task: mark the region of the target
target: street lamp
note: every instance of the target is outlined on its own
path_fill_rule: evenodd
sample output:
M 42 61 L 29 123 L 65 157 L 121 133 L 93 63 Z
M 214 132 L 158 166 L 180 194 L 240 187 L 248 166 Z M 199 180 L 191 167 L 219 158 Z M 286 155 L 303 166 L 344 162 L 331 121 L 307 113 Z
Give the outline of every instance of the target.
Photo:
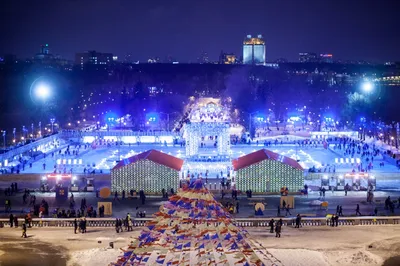
M 38 126 L 39 124 L 39 134 L 41 138 L 41 133 L 42 131 L 41 126 L 41 122 L 39 122 Z
M 374 87 L 374 86 L 371 82 L 367 81 L 363 83 L 362 86 L 362 90 L 366 93 L 371 93 L 373 91 Z
M 4 151 L 5 153 L 6 145 L 6 130 L 3 130 L 2 136 L 3 134 L 3 141 Z
M 167 117 L 167 131 L 169 131 L 170 117 L 171 114 L 177 113 L 179 112 L 173 112 L 169 113 L 159 112 L 161 114 L 165 114 Z
M 54 126 L 55 118 L 51 118 L 50 120 L 51 124 L 52 127 L 51 132 L 54 133 Z
M 249 114 L 249 132 L 251 136 L 251 130 L 252 120 L 252 116 L 255 114 L 259 113 L 258 111 L 250 113 L 248 112 L 242 111 L 245 113 Z
M 48 101 L 51 97 L 53 93 L 53 89 L 50 83 L 48 78 L 41 76 L 34 80 L 30 87 L 30 96 L 32 101 L 37 104 L 42 104 Z

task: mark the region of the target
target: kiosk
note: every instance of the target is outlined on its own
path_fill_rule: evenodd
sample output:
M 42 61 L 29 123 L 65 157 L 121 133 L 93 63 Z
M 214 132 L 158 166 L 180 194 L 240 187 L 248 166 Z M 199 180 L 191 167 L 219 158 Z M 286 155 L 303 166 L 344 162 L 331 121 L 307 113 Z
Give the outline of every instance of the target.
M 94 177 L 85 177 L 86 181 L 86 185 L 84 190 L 87 192 L 93 192 L 95 191 L 94 184 Z
M 77 177 L 75 176 L 73 176 L 71 180 L 71 184 L 70 191 L 73 192 L 79 192 L 79 185 L 77 183 Z
M 338 184 L 337 177 L 335 176 L 331 176 L 329 179 L 329 184 L 330 190 L 336 190 L 337 188 L 337 182 Z
M 321 180 L 321 189 L 324 188 L 325 188 L 326 191 L 329 190 L 329 179 L 328 175 L 323 175 L 322 179 Z
M 376 180 L 375 176 L 370 175 L 368 178 L 368 190 L 376 190 Z
M 337 184 L 336 189 L 339 191 L 343 191 L 345 186 L 345 180 L 343 175 L 339 175 L 337 179 L 335 180 L 337 180 Z
M 353 191 L 365 191 L 368 189 L 368 185 L 369 175 L 368 173 L 361 172 L 359 173 L 349 173 L 345 175 L 345 183 L 349 185 Z
M 46 192 L 51 191 L 55 191 L 56 188 L 61 187 L 67 187 L 67 188 L 71 185 L 72 179 L 72 175 L 70 174 L 47 174 L 47 175 L 41 177 L 41 191 Z

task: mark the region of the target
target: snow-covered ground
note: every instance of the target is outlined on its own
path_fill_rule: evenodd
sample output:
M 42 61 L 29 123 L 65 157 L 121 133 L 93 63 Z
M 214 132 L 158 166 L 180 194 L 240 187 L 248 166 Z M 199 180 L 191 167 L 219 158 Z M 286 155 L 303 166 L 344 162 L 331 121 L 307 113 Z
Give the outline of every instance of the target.
M 273 234 L 269 233 L 267 228 L 253 228 L 248 230 L 252 238 L 262 246 L 283 265 L 291 266 L 358 265 L 362 266 L 383 265 L 400 265 L 400 226 L 393 225 L 391 226 L 344 226 L 336 228 L 328 227 L 308 227 L 297 229 L 283 227 L 281 238 L 275 238 Z M 117 234 L 113 228 L 89 228 L 88 234 L 73 234 L 73 228 L 40 228 L 28 229 L 29 239 L 20 239 L 21 230 L 1 228 L 0 233 L 0 257 L 0 265 L 11 265 L 9 259 L 18 259 L 12 256 L 18 248 L 25 249 L 24 253 L 26 257 L 32 252 L 40 253 L 43 262 L 48 258 L 54 260 L 58 256 L 67 260 L 67 265 L 76 266 L 107 265 L 111 262 L 115 262 L 121 253 L 119 249 L 128 246 L 133 237 L 139 234 L 139 227 L 131 233 L 124 232 Z M 43 248 L 39 248 L 41 243 L 57 247 L 65 252 L 54 254 Z M 62 265 L 49 260 L 47 264 L 42 262 L 42 265 Z M 109 242 L 114 242 L 114 248 L 109 248 Z M 390 257 L 393 264 L 388 263 Z

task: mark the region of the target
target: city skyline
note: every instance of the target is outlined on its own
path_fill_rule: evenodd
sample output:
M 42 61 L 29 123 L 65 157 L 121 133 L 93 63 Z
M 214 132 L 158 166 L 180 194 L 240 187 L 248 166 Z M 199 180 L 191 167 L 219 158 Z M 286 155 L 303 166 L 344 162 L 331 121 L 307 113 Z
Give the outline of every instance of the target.
M 400 5 L 394 1 L 382 1 L 378 3 L 365 3 L 357 0 L 350 3 L 345 1 L 325 2 L 310 0 L 300 3 L 296 1 L 258 1 L 234 2 L 227 5 L 222 1 L 195 1 L 191 3 L 179 0 L 166 2 L 162 1 L 134 2 L 122 0 L 112 4 L 107 1 L 97 1 L 95 6 L 92 1 L 61 1 L 57 2 L 44 0 L 39 3 L 24 1 L 1 3 L 2 26 L 0 33 L 9 38 L 0 44 L 0 54 L 14 54 L 22 58 L 29 58 L 38 52 L 40 45 L 49 42 L 52 53 L 59 54 L 68 59 L 73 59 L 76 53 L 93 50 L 105 53 L 112 53 L 122 58 L 127 54 L 131 54 L 133 59 L 143 61 L 156 56 L 162 58 L 170 56 L 181 62 L 196 62 L 202 51 L 207 52 L 212 61 L 217 60 L 221 50 L 241 56 L 243 39 L 249 34 L 255 35 L 262 34 L 266 42 L 266 61 L 273 61 L 279 58 L 286 58 L 290 61 L 298 61 L 298 54 L 302 52 L 331 53 L 337 60 L 363 60 L 375 62 L 396 61 L 400 60 L 400 52 L 396 48 L 400 43 L 394 33 L 399 24 L 395 12 Z

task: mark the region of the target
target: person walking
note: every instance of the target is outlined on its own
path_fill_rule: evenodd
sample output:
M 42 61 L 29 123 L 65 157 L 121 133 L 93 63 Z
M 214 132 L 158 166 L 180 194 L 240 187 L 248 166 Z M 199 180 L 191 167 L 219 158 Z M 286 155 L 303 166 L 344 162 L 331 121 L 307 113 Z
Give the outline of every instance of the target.
M 77 220 L 75 217 L 74 224 L 74 234 L 77 234 L 78 224 Z
M 332 223 L 330 223 L 331 227 L 334 227 L 335 220 L 337 215 L 332 215 L 330 222 Z
M 335 217 L 335 226 L 338 227 L 339 216 L 337 214 Z
M 301 218 L 300 214 L 297 214 L 296 220 L 296 224 L 295 228 L 299 228 L 301 223 Z
M 26 223 L 23 223 L 22 226 L 22 236 L 21 237 L 27 238 L 27 228 Z
M 281 236 L 281 235 L 282 219 L 280 219 L 277 223 L 275 228 L 276 236 L 276 237 L 280 238 Z
M 119 220 L 120 219 L 116 218 L 115 225 L 116 233 L 119 233 Z
M 361 212 L 360 214 L 360 209 L 359 204 L 357 204 L 356 208 L 355 212 L 356 210 L 356 217 L 358 215 L 362 216 Z
M 338 216 L 345 216 L 343 214 L 343 210 L 341 204 L 339 207 L 339 211 Z
M 118 197 L 118 193 L 116 190 L 114 194 L 114 200 L 113 198 L 114 201 L 117 200 L 119 201 Z
M 340 207 L 338 204 L 336 210 L 336 215 L 339 215 Z
M 14 224 L 15 228 L 18 228 L 18 224 L 19 226 L 18 221 L 18 217 L 16 216 L 14 216 Z
M 14 222 L 14 217 L 12 213 L 11 213 L 9 217 L 10 226 L 12 229 Z
M 275 223 L 274 219 L 271 219 L 269 223 L 270 231 L 270 233 L 274 233 L 274 227 Z

